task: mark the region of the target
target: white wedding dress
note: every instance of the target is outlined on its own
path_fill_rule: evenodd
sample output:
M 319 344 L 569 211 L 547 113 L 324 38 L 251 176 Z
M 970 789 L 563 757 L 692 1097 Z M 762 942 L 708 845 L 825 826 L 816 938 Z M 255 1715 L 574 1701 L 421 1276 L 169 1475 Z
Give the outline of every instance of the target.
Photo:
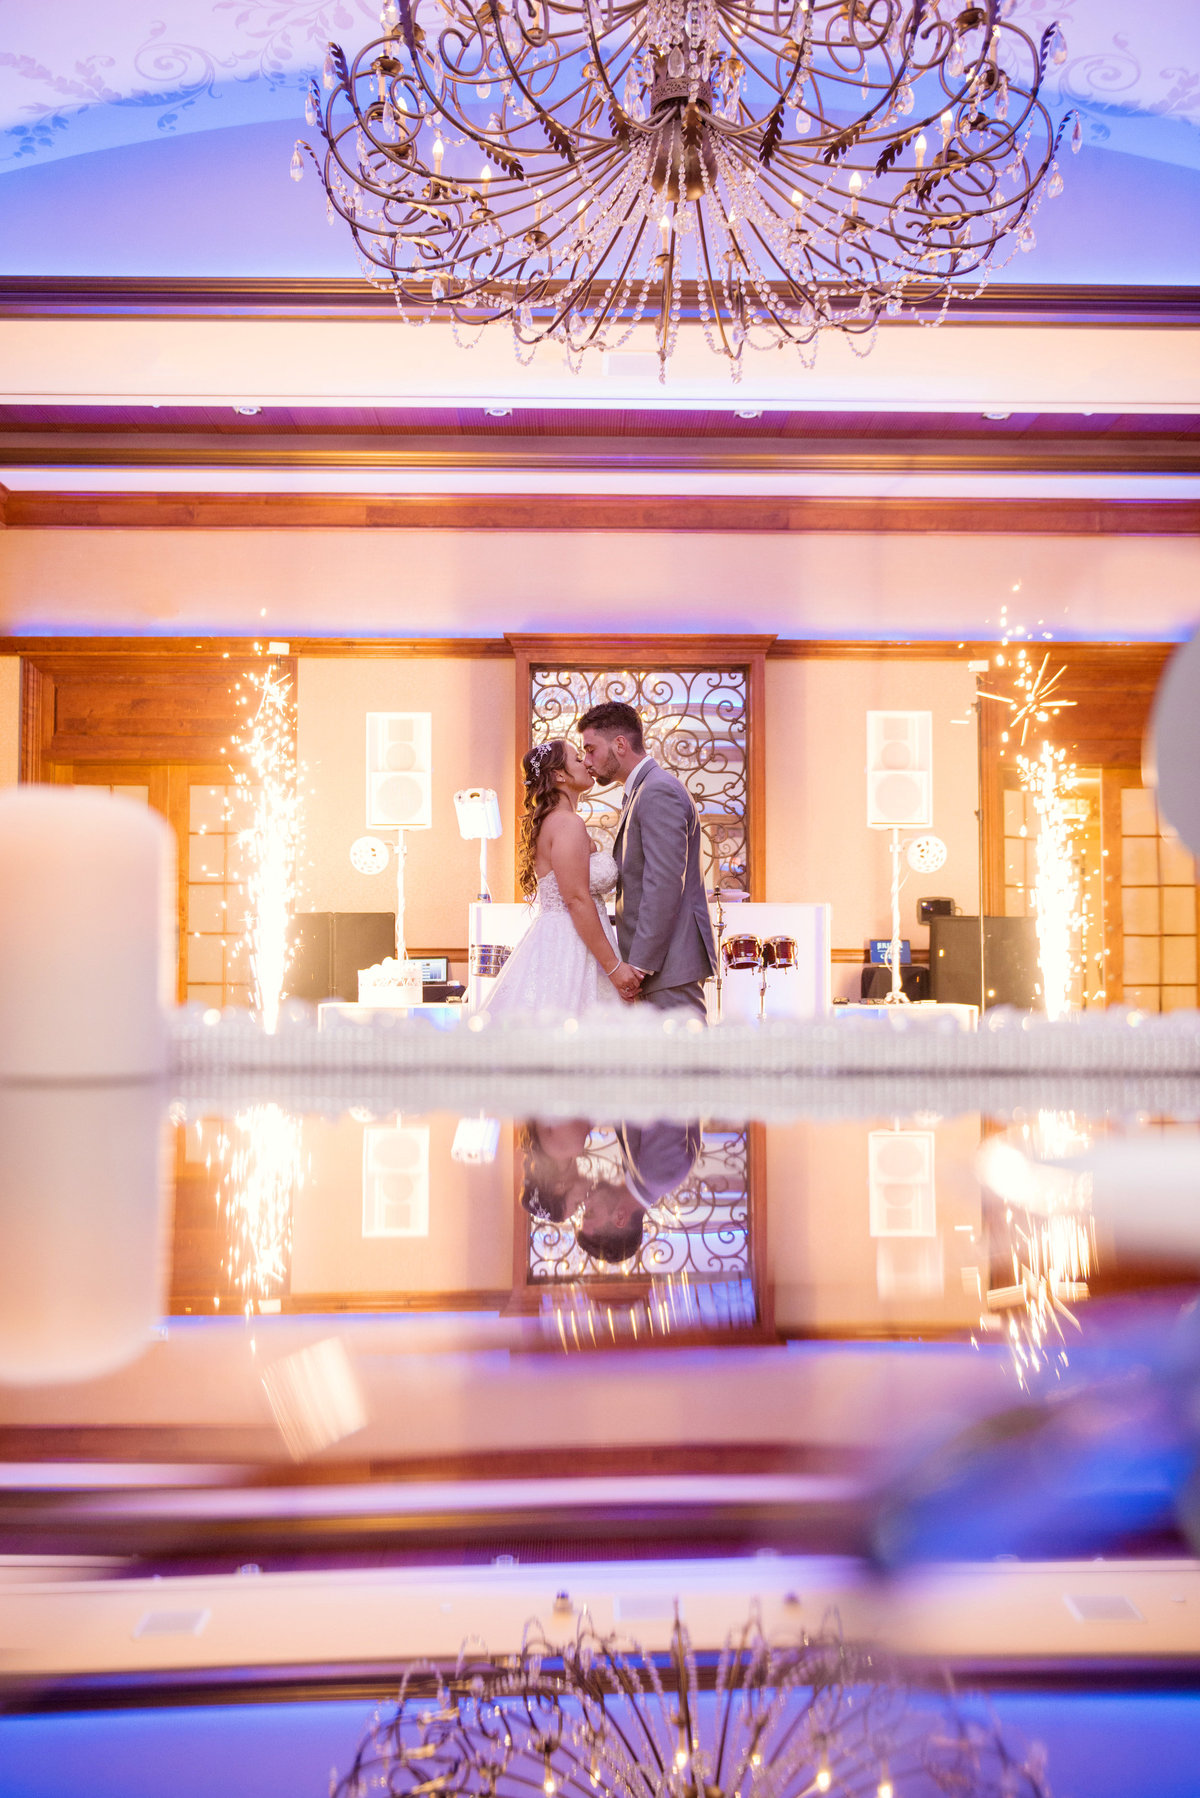
M 481 1009 L 492 1015 L 563 1013 L 577 1017 L 599 1007 L 621 1006 L 622 1000 L 576 930 L 552 872 L 539 878 L 529 927 L 512 952 Z M 589 886 L 603 930 L 612 947 L 611 968 L 620 956 L 602 897 L 614 890 L 617 879 L 617 863 L 608 851 L 595 851 L 589 858 Z

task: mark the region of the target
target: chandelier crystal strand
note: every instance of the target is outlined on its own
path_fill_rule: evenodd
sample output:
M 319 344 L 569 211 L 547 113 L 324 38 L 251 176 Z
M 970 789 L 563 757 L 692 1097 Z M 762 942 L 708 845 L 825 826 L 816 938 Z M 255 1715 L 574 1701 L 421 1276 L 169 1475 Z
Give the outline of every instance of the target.
M 298 141 L 291 172 L 299 179 L 306 152 L 319 172 L 331 211 L 348 225 L 368 280 L 393 292 L 405 320 L 445 314 L 463 328 L 505 321 L 520 360 L 545 341 L 559 342 L 573 367 L 589 348 L 612 350 L 643 322 L 652 323 L 664 372 L 685 318 L 697 318 L 709 345 L 738 368 L 745 350 L 795 345 L 804 353 L 830 329 L 868 348 L 880 319 L 906 308 L 924 323 L 938 323 L 954 295 L 981 292 L 1005 252 L 1033 246 L 1033 218 L 1044 194 L 1062 191 L 1057 154 L 1068 125 L 1079 148 L 1075 114 L 1054 125 L 1040 96 L 1048 62 L 1064 53 L 1057 24 L 1034 39 L 994 0 L 534 0 L 385 0 L 377 38 L 351 58 L 331 43 L 321 90 L 313 83 L 305 106 L 324 148 Z
M 375 1711 L 348 1772 L 329 1789 L 339 1798 L 365 1798 L 368 1792 L 446 1798 L 528 1798 L 532 1792 L 586 1798 L 796 1798 L 815 1791 L 870 1798 L 891 1789 L 907 1798 L 1048 1798 L 1040 1754 L 1005 1738 L 991 1719 L 943 1686 L 921 1685 L 879 1652 L 844 1643 L 836 1615 L 780 1644 L 767 1638 L 756 1606 L 743 1626 L 727 1638 L 715 1668 L 697 1656 L 678 1611 L 665 1654 L 596 1630 L 585 1610 L 561 1635 L 529 1623 L 517 1654 L 492 1656 L 480 1642 L 466 1643 L 453 1668 L 418 1662 L 405 1671 L 395 1703 Z

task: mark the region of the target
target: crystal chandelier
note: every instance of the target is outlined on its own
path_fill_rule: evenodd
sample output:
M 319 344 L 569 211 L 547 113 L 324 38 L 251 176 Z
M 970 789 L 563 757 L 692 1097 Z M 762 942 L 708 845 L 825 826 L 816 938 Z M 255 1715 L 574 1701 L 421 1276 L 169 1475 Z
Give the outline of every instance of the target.
M 585 1611 L 569 1641 L 551 1641 L 538 1623 L 528 1625 L 519 1654 L 496 1657 L 471 1644 L 451 1670 L 424 1663 L 406 1670 L 396 1702 L 378 1710 L 345 1777 L 330 1779 L 333 1798 L 367 1798 L 368 1793 L 433 1798 L 597 1798 L 798 1798 L 821 1792 L 840 1798 L 1047 1798 L 1039 1756 L 1013 1748 L 993 1722 L 968 1714 L 945 1687 L 936 1692 L 908 1685 L 876 1653 L 847 1646 L 834 1626 L 781 1647 L 767 1641 L 756 1611 L 716 1657 L 697 1656 L 677 1615 L 665 1656 L 596 1632 Z M 566 1593 L 555 1609 L 571 1610 Z
M 1041 195 L 1062 191 L 1056 155 L 1069 122 L 1079 148 L 1079 118 L 1053 123 L 1039 95 L 1048 63 L 1067 54 L 1057 23 L 1035 40 L 1010 17 L 1012 0 L 486 0 L 383 0 L 380 35 L 350 60 L 331 43 L 321 89 L 311 83 L 306 114 L 325 142 L 322 156 L 298 141 L 291 172 L 299 180 L 307 151 L 326 188 L 329 217 L 347 221 L 365 274 L 415 320 L 447 313 L 464 343 L 489 323 L 504 321 L 524 362 L 544 339 L 560 342 L 573 369 L 588 348 L 619 349 L 642 324 L 652 324 L 663 374 L 684 317 L 697 319 L 712 350 L 728 358 L 737 378 L 745 349 L 794 345 L 810 366 L 821 331 L 838 330 L 865 355 L 880 318 L 908 307 L 926 322 L 939 322 L 955 288 L 977 292 L 1018 247 L 1031 249 Z

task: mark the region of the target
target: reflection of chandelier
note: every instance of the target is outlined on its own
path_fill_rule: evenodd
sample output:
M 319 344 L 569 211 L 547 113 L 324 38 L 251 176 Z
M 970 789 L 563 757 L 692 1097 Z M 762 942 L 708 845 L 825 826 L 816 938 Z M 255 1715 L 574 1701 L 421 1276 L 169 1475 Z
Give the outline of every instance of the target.
M 396 1704 L 377 1712 L 334 1798 L 355 1798 L 368 1792 L 522 1798 L 531 1793 L 583 1798 L 795 1798 L 825 1791 L 851 1798 L 930 1798 L 939 1793 L 1039 1798 L 1047 1791 L 1037 1764 L 1013 1752 L 994 1725 L 972 1718 L 947 1694 L 918 1691 L 897 1680 L 877 1655 L 847 1646 L 833 1630 L 780 1647 L 767 1642 L 756 1614 L 728 1639 L 713 1673 L 694 1653 L 686 1631 L 677 1619 L 666 1656 L 595 1632 L 585 1612 L 573 1640 L 554 1642 L 532 1623 L 517 1656 L 491 1656 L 483 1648 L 467 1647 L 451 1672 L 424 1664 L 406 1671 Z
M 292 174 L 308 148 L 328 193 L 329 215 L 349 223 L 367 278 L 393 292 L 401 310 L 445 308 L 457 326 L 510 325 L 519 358 L 548 337 L 562 343 L 572 366 L 587 347 L 618 349 L 642 320 L 654 323 L 661 369 L 675 348 L 681 316 L 697 317 L 710 347 L 739 367 L 743 348 L 795 344 L 811 363 L 820 330 L 837 329 L 854 338 L 907 303 L 938 322 L 956 282 L 978 289 L 1017 245 L 1033 247 L 1032 214 L 1061 185 L 1057 133 L 1039 96 L 1047 60 L 1066 56 L 1058 25 L 1048 26 L 1039 43 L 1002 14 L 1012 0 L 383 0 L 380 35 L 350 61 L 330 44 L 323 97 L 314 82 L 307 115 L 326 143 L 322 165 L 306 144 L 297 143 Z

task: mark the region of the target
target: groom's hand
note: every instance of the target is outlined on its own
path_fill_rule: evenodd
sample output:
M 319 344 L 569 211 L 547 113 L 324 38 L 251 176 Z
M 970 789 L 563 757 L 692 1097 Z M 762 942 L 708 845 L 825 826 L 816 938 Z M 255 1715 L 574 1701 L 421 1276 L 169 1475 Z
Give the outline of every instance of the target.
M 641 974 L 622 960 L 609 976 L 611 982 L 625 1002 L 631 1002 L 639 996 L 642 978 Z

